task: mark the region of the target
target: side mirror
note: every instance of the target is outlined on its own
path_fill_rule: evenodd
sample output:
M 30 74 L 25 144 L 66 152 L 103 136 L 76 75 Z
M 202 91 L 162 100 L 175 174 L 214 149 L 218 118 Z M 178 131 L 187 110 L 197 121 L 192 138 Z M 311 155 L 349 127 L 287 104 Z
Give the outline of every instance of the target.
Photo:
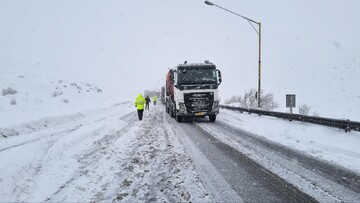
M 219 79 L 218 85 L 220 85 L 222 81 L 221 72 L 220 70 L 217 70 L 218 74 L 218 81 Z

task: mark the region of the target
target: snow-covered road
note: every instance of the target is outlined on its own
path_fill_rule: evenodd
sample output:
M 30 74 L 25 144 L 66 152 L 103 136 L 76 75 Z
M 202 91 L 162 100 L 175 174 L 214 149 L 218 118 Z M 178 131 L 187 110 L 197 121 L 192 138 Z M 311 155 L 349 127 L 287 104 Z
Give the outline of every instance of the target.
M 249 159 L 260 165 L 254 168 L 264 170 L 268 173 L 276 174 L 277 176 L 294 186 L 301 191 L 309 195 L 319 201 L 326 202 L 347 202 L 360 201 L 359 193 L 360 191 L 360 177 L 355 173 L 341 167 L 307 155 L 299 151 L 284 146 L 251 133 L 244 131 L 225 122 L 220 121 L 215 124 L 211 124 L 206 122 L 202 122 L 196 123 L 200 128 L 213 136 L 213 140 L 227 146 L 238 154 L 244 155 Z M 277 182 L 275 187 L 279 190 L 284 183 Z M 285 194 L 292 196 L 289 191 L 284 190 Z M 266 200 L 270 199 L 271 195 L 265 195 Z M 274 202 L 279 202 L 280 200 L 274 199 Z M 255 191 L 261 187 L 257 187 L 253 190 Z M 228 157 L 235 153 L 231 152 Z M 276 182 L 271 180 L 265 182 Z M 254 181 L 254 184 L 259 185 L 259 184 Z M 260 193 L 256 196 L 260 198 Z M 249 165 L 253 163 L 245 163 Z M 259 198 L 259 202 L 263 201 Z M 280 198 L 280 195 L 275 196 Z
M 144 111 L 144 120 L 138 121 L 132 102 L 126 102 L 105 108 L 58 117 L 48 118 L 19 125 L 0 130 L 0 161 L 0 197 L 2 201 L 65 202 L 77 202 L 102 201 L 111 202 L 148 201 L 237 202 L 261 202 L 265 201 L 282 202 L 306 201 L 335 202 L 359 202 L 360 180 L 355 164 L 350 164 L 348 169 L 293 148 L 274 139 L 274 141 L 259 134 L 250 133 L 243 125 L 247 122 L 251 127 L 251 117 L 228 111 L 221 112 L 216 123 L 210 123 L 205 119 L 200 119 L 193 123 L 178 123 L 165 113 L 163 105 L 151 106 L 149 111 Z M 357 157 L 359 153 L 353 150 L 348 157 Z M 257 119 L 268 119 L 263 117 Z
M 0 141 L 0 149 L 1 170 L 0 179 L 0 196 L 3 201 L 26 201 L 41 202 L 48 201 L 54 202 L 122 201 L 210 201 L 209 195 L 204 187 L 200 178 L 184 148 L 177 140 L 176 135 L 168 126 L 160 107 L 156 107 L 146 113 L 143 121 L 138 121 L 132 103 L 124 103 L 110 108 L 60 117 L 46 119 L 14 127 L 10 130 L 2 129 L 2 134 L 14 135 Z

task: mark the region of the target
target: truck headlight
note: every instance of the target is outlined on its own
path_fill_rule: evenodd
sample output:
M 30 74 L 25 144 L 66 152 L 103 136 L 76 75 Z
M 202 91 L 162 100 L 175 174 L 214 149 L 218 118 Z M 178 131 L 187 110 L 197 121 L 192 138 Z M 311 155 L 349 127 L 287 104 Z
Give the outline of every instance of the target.
M 180 102 L 179 103 L 179 109 L 185 111 L 186 109 L 186 107 L 184 103 Z
M 213 109 L 216 108 L 220 107 L 219 106 L 219 101 L 214 101 L 213 104 Z

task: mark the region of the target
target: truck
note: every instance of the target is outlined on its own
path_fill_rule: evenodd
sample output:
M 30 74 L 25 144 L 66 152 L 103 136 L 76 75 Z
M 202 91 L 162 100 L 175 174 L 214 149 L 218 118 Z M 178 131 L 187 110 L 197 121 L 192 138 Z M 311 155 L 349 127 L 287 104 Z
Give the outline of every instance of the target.
M 197 117 L 204 117 L 208 115 L 210 122 L 215 122 L 217 114 L 219 113 L 219 97 L 218 88 L 222 81 L 221 73 L 212 62 L 206 61 L 203 63 L 189 63 L 185 62 L 169 69 L 166 75 L 165 94 L 165 105 L 166 111 L 170 116 L 175 118 L 180 123 L 183 119 L 190 118 L 194 119 Z

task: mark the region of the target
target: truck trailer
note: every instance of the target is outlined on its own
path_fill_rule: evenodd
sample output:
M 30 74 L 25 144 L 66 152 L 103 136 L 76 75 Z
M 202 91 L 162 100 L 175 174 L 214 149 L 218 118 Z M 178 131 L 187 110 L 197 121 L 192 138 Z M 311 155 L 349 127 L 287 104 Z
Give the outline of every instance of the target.
M 166 75 L 165 96 L 165 101 L 166 111 L 180 123 L 185 118 L 192 118 L 209 116 L 210 122 L 214 122 L 219 111 L 219 101 L 218 88 L 221 82 L 222 82 L 221 73 L 212 62 L 206 61 L 203 63 L 187 63 L 186 61 L 182 64 L 180 64 L 170 69 Z

